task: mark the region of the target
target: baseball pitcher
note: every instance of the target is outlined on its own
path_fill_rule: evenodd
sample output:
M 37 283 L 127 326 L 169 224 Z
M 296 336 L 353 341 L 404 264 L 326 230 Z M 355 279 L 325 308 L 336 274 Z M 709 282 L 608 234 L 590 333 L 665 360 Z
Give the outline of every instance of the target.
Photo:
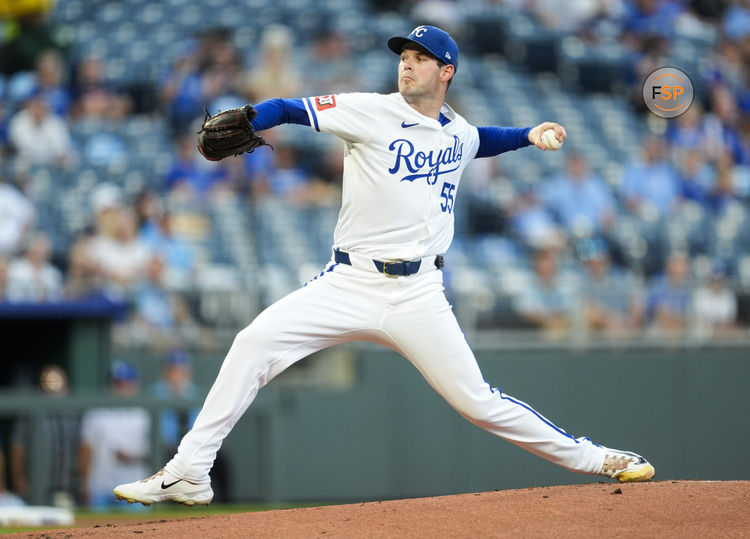
M 265 384 L 297 361 L 325 347 L 355 340 L 371 341 L 393 349 L 413 363 L 429 384 L 467 420 L 545 459 L 576 472 L 611 477 L 623 482 L 650 480 L 655 473 L 652 465 L 636 453 L 610 449 L 566 432 L 525 403 L 486 383 L 445 296 L 441 267 L 454 233 L 454 206 L 463 170 L 473 158 L 487 157 L 533 145 L 542 150 L 558 147 L 567 135 L 563 126 L 549 121 L 531 128 L 474 127 L 443 101 L 460 62 L 457 44 L 445 31 L 432 26 L 418 26 L 406 37 L 392 37 L 387 45 L 398 57 L 398 92 L 387 95 L 371 93 L 338 94 L 297 99 L 275 99 L 208 118 L 197 142 L 204 157 L 214 160 L 252 150 L 266 142 L 256 133 L 289 122 L 338 136 L 345 144 L 342 205 L 336 227 L 331 261 L 319 275 L 298 290 L 269 307 L 237 335 L 191 431 L 182 439 L 176 455 L 155 476 L 114 488 L 116 498 L 146 504 L 172 500 L 188 505 L 207 504 L 213 499 L 209 473 L 222 442 Z M 550 145 L 541 135 L 551 129 L 556 141 Z

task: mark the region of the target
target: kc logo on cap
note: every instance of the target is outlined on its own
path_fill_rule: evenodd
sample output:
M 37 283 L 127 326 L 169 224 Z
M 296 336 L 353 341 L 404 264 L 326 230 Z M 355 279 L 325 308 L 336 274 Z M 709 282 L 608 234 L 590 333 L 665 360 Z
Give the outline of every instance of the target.
M 453 65 L 457 70 L 458 58 L 458 47 L 456 43 L 447 32 L 437 27 L 426 25 L 420 25 L 412 30 L 408 37 L 393 37 L 388 40 L 388 48 L 397 54 L 401 54 L 405 44 L 410 42 L 420 45 L 441 61 Z

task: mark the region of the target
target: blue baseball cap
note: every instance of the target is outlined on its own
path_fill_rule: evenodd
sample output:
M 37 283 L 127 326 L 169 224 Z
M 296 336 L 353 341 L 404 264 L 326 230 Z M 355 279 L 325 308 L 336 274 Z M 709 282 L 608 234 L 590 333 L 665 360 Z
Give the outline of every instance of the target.
M 187 352 L 181 349 L 174 349 L 170 350 L 165 359 L 164 363 L 168 366 L 189 366 L 191 362 L 189 356 Z
M 407 37 L 392 37 L 387 41 L 388 48 L 395 53 L 400 55 L 405 44 L 410 43 L 415 43 L 426 49 L 438 59 L 444 63 L 453 65 L 457 71 L 458 57 L 459 53 L 457 44 L 448 33 L 438 27 L 426 25 L 416 27 Z
M 138 374 L 133 365 L 122 360 L 116 360 L 111 364 L 110 371 L 111 379 L 116 382 L 131 381 L 138 381 Z

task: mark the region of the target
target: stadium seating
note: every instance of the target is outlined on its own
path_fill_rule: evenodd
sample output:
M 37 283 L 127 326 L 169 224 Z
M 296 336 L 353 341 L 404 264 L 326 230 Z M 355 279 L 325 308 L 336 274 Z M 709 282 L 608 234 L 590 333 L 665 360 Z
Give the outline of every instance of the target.
M 625 164 L 639 157 L 638 142 L 648 127 L 620 96 L 608 92 L 616 90 L 625 55 L 620 46 L 595 48 L 545 29 L 529 15 L 495 6 L 466 19 L 477 31 L 463 51 L 459 76 L 452 90 L 458 110 L 480 124 L 531 125 L 552 118 L 567 127 L 566 149 L 579 151 L 616 193 Z M 323 0 L 209 0 L 195 4 L 186 0 L 99 2 L 71 0 L 58 2 L 52 17 L 55 23 L 68 26 L 74 34 L 73 61 L 93 53 L 103 57 L 109 82 L 126 87 L 138 81 L 154 85 L 199 31 L 213 25 L 228 27 L 247 67 L 253 64 L 258 35 L 270 21 L 290 25 L 295 37 L 295 54 L 304 57 L 306 47 L 322 28 L 333 28 L 350 35 L 362 90 L 385 91 L 392 82 L 395 60 L 382 44 L 388 35 L 408 32 L 415 22 L 391 13 L 370 13 L 365 1 Z M 250 286 L 258 308 L 301 284 L 328 260 L 337 209 L 325 206 L 300 209 L 272 198 L 251 206 L 240 196 L 213 201 L 201 209 L 210 221 L 209 232 L 191 243 L 205 269 L 197 284 L 211 290 L 219 280 Z M 78 122 L 70 126 L 79 157 L 68 170 L 38 168 L 31 171 L 31 189 L 39 210 L 39 227 L 50 233 L 58 254 L 66 252 L 77 233 L 88 224 L 85 212 L 91 187 L 104 179 L 117 183 L 131 196 L 145 188 L 159 191 L 174 147 L 167 121 L 156 112 L 132 116 L 120 124 Z M 717 220 L 699 207 L 691 204 L 668 218 L 652 219 L 631 215 L 623 205 L 612 240 L 631 271 L 649 276 L 661 270 L 666 253 L 676 249 L 727 260 L 736 283 L 750 287 L 750 218 L 746 202 L 737 202 Z M 509 302 L 530 279 L 528 252 L 513 240 L 499 236 L 470 236 L 460 229 L 448 261 L 453 295 L 470 299 L 486 293 L 488 312 L 498 308 L 507 314 Z M 563 167 L 564 152 L 539 155 L 521 151 L 502 156 L 503 173 L 512 179 L 511 192 L 520 186 L 538 184 Z M 714 36 L 681 37 L 674 58 L 694 69 L 714 43 Z M 323 149 L 329 142 L 304 130 L 288 130 L 289 141 Z M 21 78 L 0 82 L 7 98 L 25 82 Z M 508 29 L 508 35 L 493 36 L 484 20 Z M 563 269 L 574 280 L 582 269 L 571 263 Z M 604 28 L 604 40 L 616 41 Z M 539 51 L 559 50 L 553 57 Z

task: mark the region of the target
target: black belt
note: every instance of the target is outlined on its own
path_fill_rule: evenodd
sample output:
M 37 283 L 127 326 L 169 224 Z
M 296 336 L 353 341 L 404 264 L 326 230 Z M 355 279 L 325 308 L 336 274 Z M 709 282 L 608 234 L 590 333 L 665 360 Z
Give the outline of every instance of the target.
M 372 262 L 379 273 L 390 276 L 405 276 L 414 274 L 418 272 L 421 266 L 422 260 L 410 261 L 381 261 L 372 259 Z M 338 250 L 334 250 L 334 258 L 335 262 L 350 265 L 352 266 L 349 253 Z M 437 269 L 444 267 L 444 259 L 442 255 L 436 255 L 434 263 Z

